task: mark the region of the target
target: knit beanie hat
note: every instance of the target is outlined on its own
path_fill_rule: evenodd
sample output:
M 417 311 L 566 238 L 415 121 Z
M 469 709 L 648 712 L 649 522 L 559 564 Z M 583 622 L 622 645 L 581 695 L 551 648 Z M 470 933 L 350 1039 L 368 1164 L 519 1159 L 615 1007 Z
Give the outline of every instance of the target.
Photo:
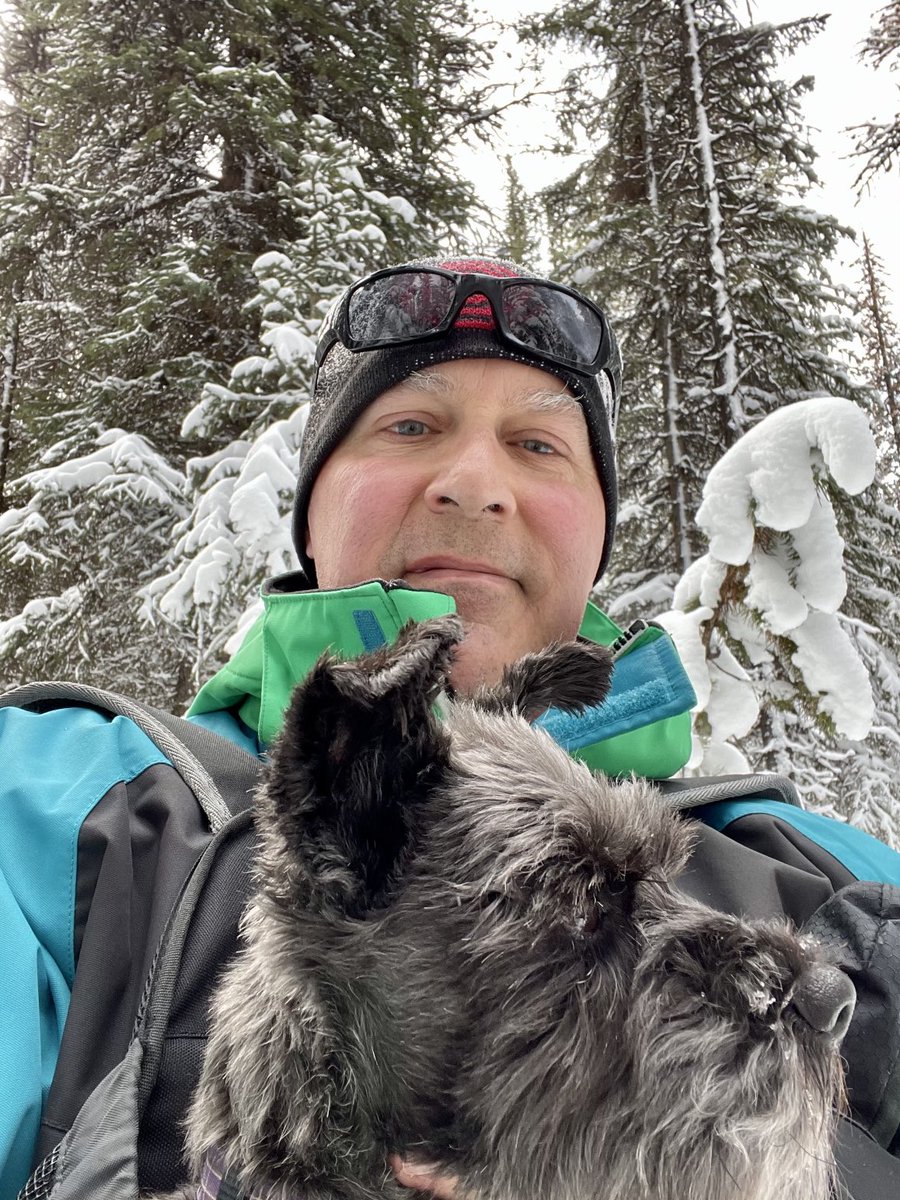
M 310 495 L 319 471 L 332 451 L 339 445 L 364 409 L 384 392 L 425 367 L 458 359 L 500 358 L 538 367 L 560 379 L 580 402 L 585 415 L 595 465 L 605 501 L 606 524 L 602 556 L 594 579 L 599 579 L 608 564 L 616 526 L 617 488 L 615 457 L 615 426 L 621 382 L 621 359 L 616 341 L 611 331 L 609 360 L 596 375 L 587 375 L 547 361 L 538 354 L 504 343 L 496 333 L 493 313 L 485 297 L 474 294 L 467 299 L 452 327 L 445 334 L 421 342 L 353 352 L 337 341 L 326 354 L 316 376 L 300 452 L 300 463 L 293 518 L 293 540 L 304 574 L 314 587 L 317 582 L 314 562 L 306 553 L 307 517 Z M 487 274 L 500 277 L 534 277 L 533 273 L 510 261 L 480 256 L 424 259 L 408 265 L 440 267 L 452 271 Z

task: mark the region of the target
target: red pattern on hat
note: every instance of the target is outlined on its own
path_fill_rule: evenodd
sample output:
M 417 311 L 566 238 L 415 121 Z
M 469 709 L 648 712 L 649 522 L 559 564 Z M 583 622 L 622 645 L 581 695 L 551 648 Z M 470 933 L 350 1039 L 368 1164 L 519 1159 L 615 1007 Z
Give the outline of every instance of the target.
M 490 331 L 496 327 L 493 312 L 487 297 L 479 293 L 473 293 L 465 302 L 454 322 L 454 328 Z M 477 273 L 500 277 L 516 278 L 519 272 L 495 261 L 488 261 L 477 258 L 456 258 L 444 261 L 439 264 L 443 269 L 465 273 Z

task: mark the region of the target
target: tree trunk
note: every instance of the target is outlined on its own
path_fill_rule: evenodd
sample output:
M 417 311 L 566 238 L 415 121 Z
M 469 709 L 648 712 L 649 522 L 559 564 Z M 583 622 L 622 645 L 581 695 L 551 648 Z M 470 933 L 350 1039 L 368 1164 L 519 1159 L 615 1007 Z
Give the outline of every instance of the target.
M 893 432 L 897 461 L 900 465 L 900 396 L 898 392 L 900 385 L 896 379 L 895 356 L 889 347 L 879 295 L 878 280 L 867 235 L 863 235 L 864 265 L 866 281 L 871 299 L 871 307 L 877 350 L 876 370 L 881 379 L 886 399 L 886 405 Z
M 651 272 L 653 287 L 658 299 L 659 313 L 658 338 L 661 354 L 660 375 L 664 399 L 664 422 L 666 457 L 669 467 L 667 480 L 671 504 L 670 511 L 671 528 L 680 571 L 684 572 L 692 560 L 689 533 L 689 507 L 686 495 L 679 419 L 682 411 L 681 381 L 676 366 L 672 329 L 671 304 L 665 285 L 660 276 L 658 261 L 654 255 Z M 660 209 L 657 174 L 653 154 L 653 138 L 654 130 L 645 63 L 643 39 L 637 55 L 641 86 L 641 102 L 644 156 L 649 201 L 654 220 L 658 223 Z
M 0 393 L 0 513 L 4 512 L 8 505 L 5 491 L 12 446 L 11 428 L 19 341 L 19 317 L 18 306 L 22 298 L 14 287 L 11 298 L 12 307 L 8 324 L 7 337 L 1 353 L 3 367 L 2 386 Z
M 726 262 L 723 246 L 722 214 L 710 125 L 704 95 L 703 76 L 694 0 L 682 0 L 687 56 L 690 70 L 696 134 L 695 143 L 702 175 L 709 254 L 713 320 L 712 324 L 713 342 L 716 353 L 715 375 L 721 420 L 723 445 L 727 448 L 744 432 L 746 421 L 738 393 L 737 356 Z
M 8 506 L 6 486 L 12 449 L 12 417 L 14 408 L 21 333 L 20 306 L 24 297 L 24 287 L 20 278 L 12 282 L 9 295 L 10 308 L 6 331 L 6 338 L 0 354 L 2 361 L 2 388 L 0 392 L 0 513 L 4 512 Z M 26 187 L 32 182 L 34 158 L 35 126 L 33 121 L 29 119 L 26 126 L 25 143 L 23 150 L 20 187 Z

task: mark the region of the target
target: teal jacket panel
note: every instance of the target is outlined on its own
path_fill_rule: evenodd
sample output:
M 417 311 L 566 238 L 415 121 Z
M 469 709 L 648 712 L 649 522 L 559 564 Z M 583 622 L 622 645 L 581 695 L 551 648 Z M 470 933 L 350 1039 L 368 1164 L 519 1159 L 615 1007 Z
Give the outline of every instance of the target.
M 827 851 L 858 880 L 887 883 L 900 887 L 900 854 L 860 829 L 822 814 L 775 801 L 751 799 L 722 801 L 695 809 L 691 815 L 722 832 L 727 832 L 729 827 L 744 818 L 763 814 L 790 825 L 806 838 Z
M 0 1198 L 14 1198 L 28 1175 L 42 1109 L 58 1054 L 75 968 L 74 931 L 78 834 L 86 816 L 112 785 L 132 779 L 151 764 L 165 762 L 165 757 L 131 721 L 120 717 L 112 720 L 90 709 L 66 708 L 38 714 L 7 707 L 0 710 L 0 930 Z

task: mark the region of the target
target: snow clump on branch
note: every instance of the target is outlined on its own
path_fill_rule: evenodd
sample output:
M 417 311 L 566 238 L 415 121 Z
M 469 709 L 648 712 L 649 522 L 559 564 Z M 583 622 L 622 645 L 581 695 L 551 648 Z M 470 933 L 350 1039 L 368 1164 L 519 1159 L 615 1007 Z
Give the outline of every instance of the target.
M 769 691 L 787 708 L 796 702 L 842 737 L 860 741 L 869 732 L 875 710 L 868 672 L 838 615 L 847 590 L 842 543 L 828 491 L 828 479 L 851 496 L 860 493 L 874 480 L 876 447 L 863 410 L 840 397 L 821 397 L 791 404 L 770 414 L 728 450 L 709 474 L 697 520 L 709 539 L 710 553 L 693 563 L 675 588 L 674 611 L 660 618 L 677 643 L 698 696 L 695 746 L 689 770 L 749 770 L 749 764 L 728 739 L 746 736 L 761 715 L 759 701 L 750 672 L 756 667 L 769 674 Z M 770 682 L 777 655 L 789 678 L 780 685 Z

